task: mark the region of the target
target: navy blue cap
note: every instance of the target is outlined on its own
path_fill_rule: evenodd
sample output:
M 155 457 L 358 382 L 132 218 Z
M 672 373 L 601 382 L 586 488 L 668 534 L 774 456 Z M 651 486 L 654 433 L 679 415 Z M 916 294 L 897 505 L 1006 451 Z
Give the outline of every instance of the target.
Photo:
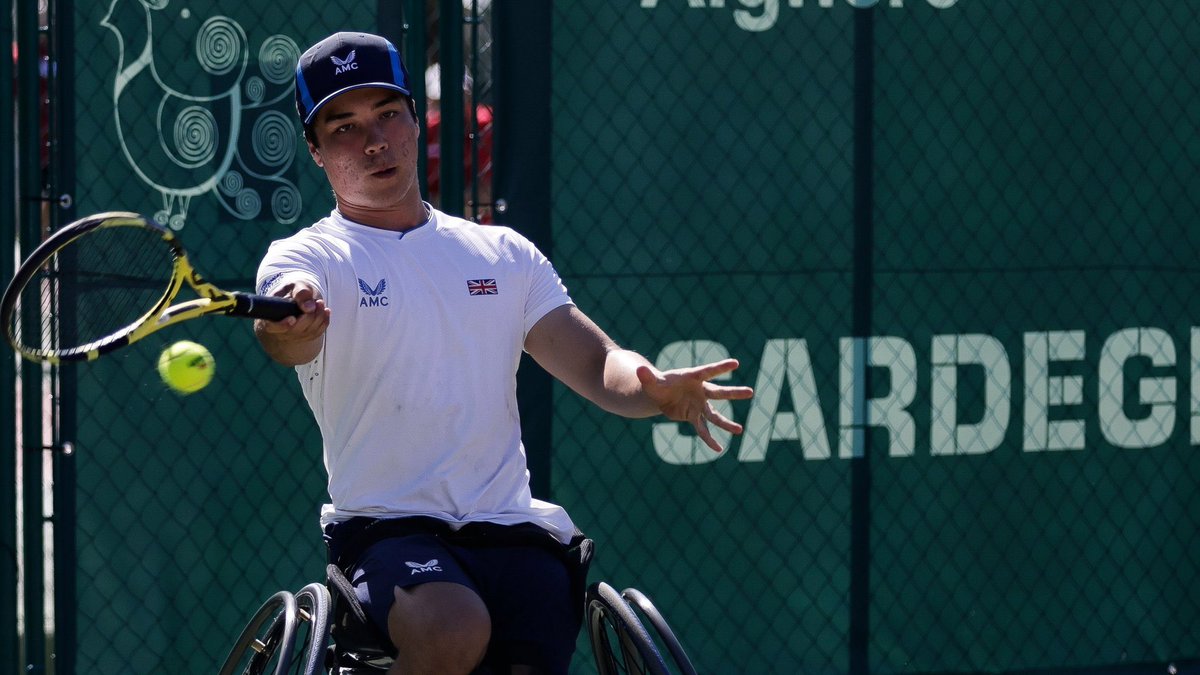
M 319 110 L 336 96 L 350 90 L 367 87 L 379 87 L 394 90 L 411 97 L 408 74 L 394 45 L 383 37 L 366 33 L 338 32 L 318 42 L 300 56 L 296 71 L 296 102 L 299 115 L 305 125 L 310 124 Z

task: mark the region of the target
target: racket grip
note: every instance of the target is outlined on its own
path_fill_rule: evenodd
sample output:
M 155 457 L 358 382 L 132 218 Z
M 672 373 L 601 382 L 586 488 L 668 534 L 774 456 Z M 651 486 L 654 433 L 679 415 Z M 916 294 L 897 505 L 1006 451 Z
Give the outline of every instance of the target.
M 236 304 L 226 313 L 229 315 L 261 319 L 269 321 L 278 321 L 291 316 L 298 316 L 304 313 L 293 300 L 278 297 L 240 293 L 235 295 Z

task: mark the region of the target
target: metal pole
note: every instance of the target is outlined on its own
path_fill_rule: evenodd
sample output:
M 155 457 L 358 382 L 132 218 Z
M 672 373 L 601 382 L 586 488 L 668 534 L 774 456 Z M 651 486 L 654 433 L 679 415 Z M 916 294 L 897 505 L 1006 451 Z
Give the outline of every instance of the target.
M 25 674 L 38 675 L 45 672 L 46 656 L 44 597 L 44 564 L 43 451 L 41 402 L 43 372 L 40 364 L 24 361 L 21 365 L 21 420 L 24 561 Z M 18 195 L 21 250 L 26 253 L 41 240 L 42 184 L 40 156 L 41 132 L 40 128 L 39 15 L 37 2 L 18 2 L 17 20 L 18 58 L 17 69 L 18 90 L 17 111 L 19 152 Z M 30 339 L 35 339 L 40 328 L 36 307 L 22 307 L 22 328 Z
M 495 158 L 494 200 L 496 221 L 516 228 L 552 259 L 551 186 L 551 19 L 553 8 L 550 0 L 522 0 L 515 2 L 497 2 L 493 5 L 495 109 L 494 126 Z M 538 498 L 551 498 L 551 466 L 553 382 L 550 376 L 525 355 L 518 373 L 518 396 L 523 440 L 526 449 L 531 477 L 531 490 Z
M 400 51 L 408 73 L 409 83 L 419 122 L 423 128 L 418 155 L 417 167 L 420 190 L 423 196 L 428 194 L 427 165 L 427 131 L 424 125 L 427 107 L 424 75 L 427 40 L 424 10 L 424 0 L 380 0 L 377 11 L 377 18 L 380 34 L 392 41 Z
M 77 438 L 78 387 L 75 369 L 57 369 L 56 385 L 57 412 L 54 443 L 53 488 L 53 574 L 54 640 L 51 659 L 54 673 L 76 673 L 78 601 L 77 597 L 76 522 L 76 466 L 72 441 Z M 54 228 L 63 222 L 74 220 L 75 169 L 74 98 L 71 94 L 74 86 L 74 0 L 57 0 L 50 4 L 50 85 L 49 89 L 50 135 L 50 227 Z M 62 328 L 74 334 L 74 322 Z M 76 298 L 65 298 L 70 306 L 75 306 Z
M 439 57 L 441 77 L 440 183 L 441 210 L 454 215 L 463 215 L 464 134 L 463 91 L 464 72 L 463 53 L 463 9 L 461 0 L 441 0 L 439 12 Z
M 0 513 L 6 514 L 0 520 L 0 671 L 15 672 L 19 671 L 18 602 L 17 589 L 18 575 L 16 467 L 17 454 L 16 405 L 16 365 L 10 351 L 0 358 L 0 377 L 3 381 L 0 392 L 0 454 Z M 0 240 L 10 251 L 17 238 L 15 197 L 16 193 L 14 162 L 16 155 L 15 119 L 9 118 L 0 125 L 0 210 Z M 13 96 L 14 74 L 10 43 L 9 52 L 0 61 L 0 110 L 13 110 L 15 103 Z M 12 2 L 0 7 L 0 35 L 13 36 Z M 12 255 L 0 255 L 0 277 L 10 280 L 15 272 Z
M 471 83 L 469 119 L 470 165 L 471 170 L 470 191 L 471 220 L 478 222 L 480 218 L 479 189 L 480 172 L 479 163 L 479 144 L 478 139 L 479 131 L 477 109 L 478 96 L 477 92 L 480 69 L 478 65 L 479 57 L 478 35 L 480 22 L 477 0 L 473 0 L 471 4 L 470 25 L 470 45 L 472 78 Z

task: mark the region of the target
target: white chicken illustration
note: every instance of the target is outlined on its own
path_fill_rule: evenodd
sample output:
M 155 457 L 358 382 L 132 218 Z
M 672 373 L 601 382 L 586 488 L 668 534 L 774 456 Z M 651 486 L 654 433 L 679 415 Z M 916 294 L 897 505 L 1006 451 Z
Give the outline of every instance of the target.
M 138 178 L 160 194 L 162 203 L 154 218 L 176 230 L 184 228 L 192 198 L 211 194 L 232 216 L 247 220 L 259 217 L 266 202 L 272 218 L 287 225 L 299 217 L 301 198 L 296 185 L 284 175 L 294 159 L 297 130 L 291 116 L 281 110 L 292 97 L 294 67 L 300 52 L 295 42 L 285 35 L 273 34 L 262 41 L 253 70 L 245 31 L 236 21 L 224 16 L 212 16 L 201 22 L 186 9 L 166 12 L 171 0 L 113 0 L 100 24 L 117 35 L 118 57 L 112 92 L 113 118 L 121 151 Z

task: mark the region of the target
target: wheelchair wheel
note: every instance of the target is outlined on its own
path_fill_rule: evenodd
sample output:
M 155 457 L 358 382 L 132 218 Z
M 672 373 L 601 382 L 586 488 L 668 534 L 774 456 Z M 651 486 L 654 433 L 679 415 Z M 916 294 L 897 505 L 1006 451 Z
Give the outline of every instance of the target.
M 654 642 L 630 605 L 615 589 L 605 582 L 597 582 L 588 587 L 585 597 L 585 618 L 599 675 L 668 675 L 668 670 Z
M 680 642 L 662 615 L 646 595 L 634 588 L 625 588 L 621 594 L 626 600 L 648 620 L 656 635 L 658 644 L 664 647 L 671 656 L 679 674 L 684 675 L 698 675 L 696 671 Z
M 314 582 L 307 585 L 295 594 L 298 611 L 299 627 L 304 636 L 296 638 L 300 645 L 301 660 L 297 664 L 303 663 L 302 675 L 317 675 L 324 672 L 327 647 L 330 629 L 331 596 L 327 587 L 322 584 Z
M 243 630 L 220 671 L 220 675 L 261 675 L 269 672 L 275 675 L 285 675 L 291 661 L 291 653 L 294 646 L 298 609 L 295 596 L 288 591 L 280 591 L 267 600 L 258 610 Z

